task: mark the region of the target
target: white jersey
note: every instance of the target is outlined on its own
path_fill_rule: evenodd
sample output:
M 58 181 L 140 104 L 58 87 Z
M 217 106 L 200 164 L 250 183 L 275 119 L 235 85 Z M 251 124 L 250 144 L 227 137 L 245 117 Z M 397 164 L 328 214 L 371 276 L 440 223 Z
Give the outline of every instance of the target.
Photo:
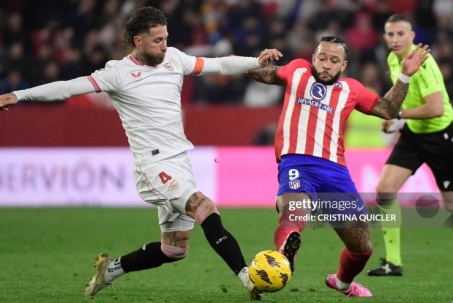
M 28 89 L 13 92 L 19 100 L 51 101 L 62 100 L 77 95 L 103 91 L 108 93 L 122 121 L 135 161 L 135 165 L 143 165 L 172 157 L 193 148 L 192 143 L 188 141 L 184 133 L 180 100 L 184 75 L 197 75 L 214 74 L 231 75 L 243 73 L 260 66 L 259 58 L 234 56 L 215 58 L 196 57 L 188 55 L 172 47 L 168 47 L 163 63 L 155 66 L 144 65 L 131 55 L 126 56 L 123 60 L 114 60 L 107 62 L 106 67 L 93 73 L 89 76 L 66 81 L 58 81 Z
M 145 66 L 130 54 L 121 60 L 114 60 L 107 62 L 105 69 L 98 70 L 88 77 L 97 91 L 103 91 L 109 94 L 119 114 L 137 165 L 141 165 L 168 158 L 193 148 L 192 143 L 186 139 L 182 120 L 181 99 L 181 93 L 184 75 L 200 73 L 196 57 L 188 55 L 172 47 L 168 47 L 163 63 L 156 66 Z

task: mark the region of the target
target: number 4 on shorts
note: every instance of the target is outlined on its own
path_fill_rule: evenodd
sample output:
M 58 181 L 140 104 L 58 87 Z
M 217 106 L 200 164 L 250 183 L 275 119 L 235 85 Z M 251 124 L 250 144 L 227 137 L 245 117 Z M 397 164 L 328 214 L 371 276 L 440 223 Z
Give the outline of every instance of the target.
M 158 176 L 160 177 L 162 183 L 165 184 L 170 180 L 172 179 L 172 177 L 164 172 L 160 172 Z

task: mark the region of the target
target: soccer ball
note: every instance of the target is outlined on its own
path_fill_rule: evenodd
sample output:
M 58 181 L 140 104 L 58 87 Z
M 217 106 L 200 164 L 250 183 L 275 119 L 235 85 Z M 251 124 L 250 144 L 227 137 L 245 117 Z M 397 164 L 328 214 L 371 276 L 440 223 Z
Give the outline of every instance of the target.
M 271 250 L 265 250 L 256 255 L 249 266 L 249 276 L 256 289 L 263 292 L 275 292 L 283 289 L 290 279 L 292 275 L 290 264 L 287 258 L 279 252 Z

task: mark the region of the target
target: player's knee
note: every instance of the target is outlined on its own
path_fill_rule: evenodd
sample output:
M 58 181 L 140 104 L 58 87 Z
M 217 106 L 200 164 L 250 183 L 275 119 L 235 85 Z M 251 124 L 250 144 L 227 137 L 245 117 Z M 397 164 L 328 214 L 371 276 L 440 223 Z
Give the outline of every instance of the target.
M 380 206 L 384 206 L 391 205 L 392 201 L 396 199 L 397 197 L 397 193 L 390 190 L 385 187 L 379 187 L 379 186 L 375 189 L 377 189 L 377 204 Z
M 201 225 L 205 220 L 209 216 L 214 213 L 219 214 L 219 212 L 214 204 L 211 200 L 209 200 L 199 206 L 195 212 L 195 218 L 194 218 L 197 223 Z
M 179 247 L 173 246 L 163 243 L 161 245 L 161 249 L 164 254 L 168 257 L 172 259 L 177 259 L 175 260 L 183 259 L 188 253 L 188 246 L 186 247 Z
M 376 192 L 379 194 L 388 194 L 395 193 L 397 190 L 393 184 L 390 183 L 392 182 L 388 182 L 384 180 L 380 180 L 376 186 Z

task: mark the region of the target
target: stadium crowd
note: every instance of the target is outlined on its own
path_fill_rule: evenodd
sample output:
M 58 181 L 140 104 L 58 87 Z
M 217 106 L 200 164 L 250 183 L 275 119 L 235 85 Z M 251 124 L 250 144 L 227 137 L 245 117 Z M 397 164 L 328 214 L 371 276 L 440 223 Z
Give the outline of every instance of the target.
M 97 0 L 54 1 L 50 0 L 0 0 L 0 94 L 58 80 L 66 80 L 89 74 L 95 70 L 103 67 L 108 59 L 120 59 L 131 51 L 122 42 L 122 31 L 124 19 L 133 9 L 148 5 L 160 8 L 169 18 L 169 44 L 196 56 L 222 56 L 232 54 L 256 57 L 263 48 L 278 48 L 284 55 L 279 65 L 284 64 L 297 57 L 310 59 L 315 43 L 321 36 L 329 34 L 344 37 L 350 49 L 348 75 L 357 78 L 380 95 L 390 87 L 385 60 L 388 52 L 382 38 L 383 24 L 387 17 L 394 13 L 408 15 L 415 26 L 416 42 L 428 43 L 442 70 L 449 93 L 453 96 L 453 7 L 453 1 L 449 0 L 219 0 Z M 246 76 L 226 77 L 221 75 L 186 79 L 183 97 L 183 106 L 194 104 L 244 104 L 248 106 L 270 106 L 282 102 L 282 87 L 267 86 L 254 82 Z

